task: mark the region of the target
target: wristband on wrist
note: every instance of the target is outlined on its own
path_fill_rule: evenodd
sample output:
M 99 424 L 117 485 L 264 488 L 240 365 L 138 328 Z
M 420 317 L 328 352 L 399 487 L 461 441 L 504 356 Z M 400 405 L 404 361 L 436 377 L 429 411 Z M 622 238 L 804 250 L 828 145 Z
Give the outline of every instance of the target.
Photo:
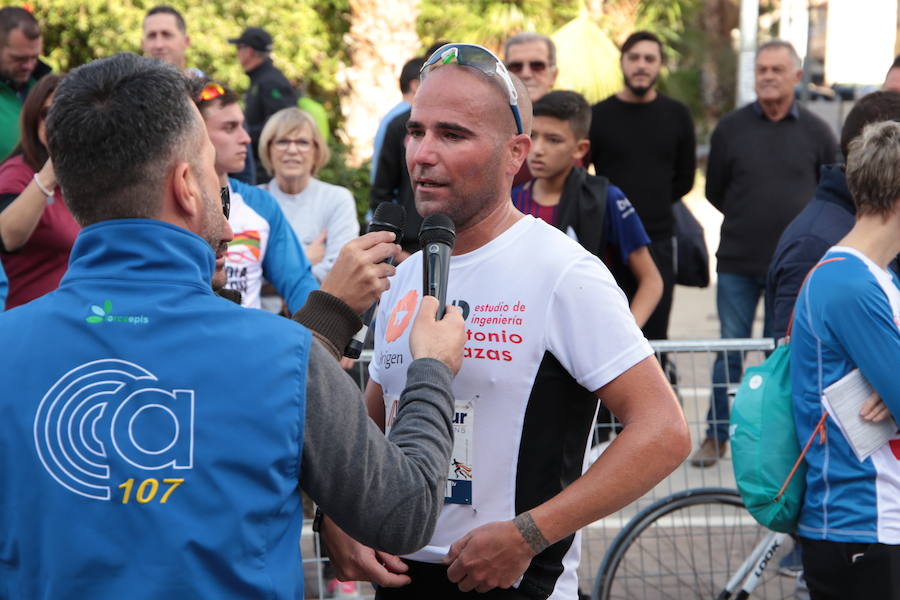
M 513 518 L 513 522 L 524 539 L 534 553 L 538 554 L 548 547 L 550 543 L 541 532 L 535 523 L 529 512 L 526 511 Z
M 38 173 L 34 173 L 33 179 L 37 186 L 40 190 L 48 199 L 53 197 L 53 192 L 48 190 L 39 179 Z

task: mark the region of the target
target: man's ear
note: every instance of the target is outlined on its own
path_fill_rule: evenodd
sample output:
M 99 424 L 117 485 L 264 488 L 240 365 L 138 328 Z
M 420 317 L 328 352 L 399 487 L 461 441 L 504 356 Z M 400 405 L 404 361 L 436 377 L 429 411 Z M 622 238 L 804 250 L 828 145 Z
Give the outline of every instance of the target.
M 573 160 L 579 161 L 586 155 L 590 147 L 590 142 L 588 138 L 581 138 L 576 145 L 575 150 L 573 153 Z
M 202 199 L 198 190 L 198 185 L 188 162 L 177 162 L 172 171 L 171 189 L 172 191 L 173 209 L 186 220 L 191 220 L 201 214 L 203 208 Z
M 521 169 L 521 165 L 525 162 L 530 151 L 531 145 L 531 139 L 529 135 L 523 133 L 511 138 L 508 142 L 508 150 L 510 158 L 510 165 L 515 167 L 509 174 L 514 175 Z

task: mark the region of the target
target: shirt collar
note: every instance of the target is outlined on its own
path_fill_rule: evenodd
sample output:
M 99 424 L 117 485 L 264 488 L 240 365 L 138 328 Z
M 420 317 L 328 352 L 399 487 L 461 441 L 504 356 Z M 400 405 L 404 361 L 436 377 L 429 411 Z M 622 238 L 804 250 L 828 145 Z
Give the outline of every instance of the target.
M 790 117 L 795 120 L 798 120 L 800 116 L 799 109 L 797 104 L 794 100 L 791 105 L 788 112 L 785 117 L 786 118 Z M 762 107 L 758 100 L 753 102 L 752 106 L 757 115 L 763 118 L 769 119 L 768 118 L 763 111 Z

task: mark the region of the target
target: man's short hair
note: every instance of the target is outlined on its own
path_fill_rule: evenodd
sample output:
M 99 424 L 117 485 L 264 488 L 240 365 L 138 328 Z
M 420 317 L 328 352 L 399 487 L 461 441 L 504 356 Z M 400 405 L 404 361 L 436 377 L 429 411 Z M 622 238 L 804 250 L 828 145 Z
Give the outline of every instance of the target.
M 174 161 L 182 157 L 189 162 L 196 159 L 200 150 L 192 137 L 199 125 L 189 98 L 189 80 L 172 66 L 128 53 L 121 53 L 112 57 L 93 61 L 72 71 L 58 87 L 47 123 L 48 142 L 56 173 L 71 213 L 82 226 L 113 219 L 132 218 L 157 218 L 161 209 L 164 179 Z
M 663 43 L 659 37 L 651 32 L 642 30 L 634 32 L 627 37 L 620 50 L 622 58 L 635 45 L 642 41 L 649 41 L 657 44 L 659 49 L 661 62 L 665 62 L 665 52 Z
M 840 138 L 840 147 L 841 153 L 845 160 L 848 155 L 850 142 L 861 134 L 866 125 L 877 122 L 891 120 L 900 121 L 900 92 L 884 90 L 870 93 L 859 100 L 847 116 L 842 127 Z
M 544 35 L 532 32 L 522 32 L 507 39 L 504 45 L 504 60 L 509 55 L 509 48 L 515 45 L 529 43 L 538 41 L 545 43 L 548 51 L 548 61 L 551 68 L 556 68 L 556 48 L 552 39 Z
M 400 74 L 399 83 L 402 94 L 409 93 L 411 81 L 418 81 L 420 77 L 420 71 L 425 62 L 425 58 L 421 57 L 416 57 L 406 62 L 403 67 Z
M 591 107 L 584 97 L 576 92 L 564 90 L 558 90 L 549 92 L 533 103 L 533 117 L 545 116 L 568 122 L 577 140 L 588 138 L 591 120 Z
M 857 209 L 857 215 L 877 215 L 887 218 L 893 211 L 900 193 L 900 124 L 892 120 L 867 124 L 862 133 L 850 142 L 846 169 L 847 183 Z
M 786 49 L 793 60 L 795 64 L 796 69 L 799 70 L 802 68 L 802 62 L 799 55 L 793 45 L 787 41 L 778 39 L 774 39 L 761 44 L 757 49 L 755 55 L 755 59 L 758 59 L 759 55 L 766 50 L 781 49 Z
M 20 29 L 28 40 L 35 40 L 41 36 L 41 30 L 38 22 L 34 16 L 28 11 L 19 7 L 5 7 L 0 10 L 0 48 L 7 46 L 7 39 L 10 33 L 15 30 Z
M 173 7 L 168 5 L 158 5 L 148 10 L 144 18 L 144 22 L 149 17 L 158 14 L 168 14 L 173 16 L 175 20 L 177 28 L 179 29 L 182 34 L 186 34 L 186 23 L 181 13 Z
M 310 172 L 314 177 L 319 171 L 330 159 L 331 155 L 330 150 L 324 136 L 315 120 L 310 114 L 295 107 L 289 107 L 281 110 L 272 115 L 266 122 L 260 135 L 258 149 L 260 160 L 268 173 L 276 174 L 271 159 L 271 142 L 280 137 L 287 135 L 294 130 L 301 129 L 304 125 L 308 125 L 311 131 L 315 148 L 313 164 Z
M 210 106 L 218 105 L 223 108 L 232 104 L 241 102 L 238 94 L 226 86 L 210 79 L 193 79 L 191 83 L 192 90 L 191 97 L 205 119 L 206 112 Z M 200 96 L 201 92 L 206 86 L 212 84 L 218 85 L 224 92 L 209 100 L 205 100 Z

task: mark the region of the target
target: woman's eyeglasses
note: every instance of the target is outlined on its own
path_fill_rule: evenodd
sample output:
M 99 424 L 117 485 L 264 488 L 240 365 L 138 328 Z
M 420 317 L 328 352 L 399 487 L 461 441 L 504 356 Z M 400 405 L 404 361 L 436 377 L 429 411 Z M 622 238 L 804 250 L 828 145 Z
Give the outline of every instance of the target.
M 287 151 L 290 147 L 292 145 L 296 146 L 300 151 L 306 151 L 310 149 L 315 145 L 314 141 L 306 138 L 280 138 L 273 141 L 272 143 L 279 151 Z

